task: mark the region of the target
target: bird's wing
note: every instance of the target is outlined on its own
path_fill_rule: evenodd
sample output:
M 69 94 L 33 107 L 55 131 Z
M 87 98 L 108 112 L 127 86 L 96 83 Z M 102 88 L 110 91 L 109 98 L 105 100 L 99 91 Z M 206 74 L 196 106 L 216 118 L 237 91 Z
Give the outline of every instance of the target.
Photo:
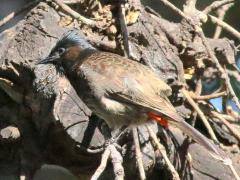
M 167 98 L 171 93 L 171 88 L 163 81 L 151 70 L 147 67 L 139 63 L 115 54 L 104 52 L 97 52 L 89 57 L 85 64 L 92 69 L 88 76 L 91 80 L 88 82 L 93 82 L 94 89 L 98 89 L 98 92 L 105 91 L 108 97 L 120 101 L 136 105 L 146 109 L 150 111 L 155 111 L 173 119 L 177 121 L 181 119 L 180 118 L 175 109 L 171 104 Z
M 113 91 L 113 89 L 108 90 L 108 96 L 113 99 L 127 103 L 133 104 L 141 107 L 147 109 L 145 110 L 156 112 L 156 113 L 171 119 L 172 120 L 178 121 L 182 121 L 182 119 L 178 114 L 175 109 L 172 105 L 167 98 L 167 96 L 162 92 L 156 92 L 148 85 L 142 84 L 142 82 L 137 82 L 138 78 L 132 78 L 127 76 L 123 78 L 123 80 L 122 91 Z

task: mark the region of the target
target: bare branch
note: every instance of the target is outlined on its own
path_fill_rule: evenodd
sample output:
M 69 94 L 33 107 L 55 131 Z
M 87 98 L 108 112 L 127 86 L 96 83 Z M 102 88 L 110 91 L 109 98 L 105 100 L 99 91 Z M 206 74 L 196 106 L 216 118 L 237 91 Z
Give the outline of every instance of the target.
M 227 106 L 226 110 L 228 115 L 229 116 L 230 116 L 236 120 L 234 121 L 239 121 L 240 119 L 240 114 L 237 112 L 233 110 L 231 106 Z
M 132 128 L 133 135 L 134 145 L 135 143 L 136 158 L 138 166 L 140 177 L 141 180 L 147 179 L 146 178 L 146 177 L 143 165 L 142 157 L 139 141 L 137 128 L 135 127 Z
M 122 165 L 123 159 L 120 153 L 117 151 L 115 146 L 113 145 L 109 145 L 110 153 L 111 151 L 110 156 L 112 160 L 113 168 L 115 176 L 115 180 L 124 180 L 124 169 Z
M 102 153 L 102 157 L 101 162 L 99 166 L 91 178 L 91 180 L 97 180 L 105 169 L 107 164 L 108 159 L 110 155 L 110 146 L 108 146 L 105 150 L 103 154 Z
M 209 56 L 213 61 L 216 65 L 216 66 L 221 73 L 222 77 L 225 81 L 227 87 L 231 95 L 233 100 L 239 109 L 240 109 L 240 104 L 238 99 L 234 91 L 230 82 L 229 76 L 228 75 L 226 71 L 226 67 L 224 70 L 223 68 L 220 64 L 218 60 L 214 54 L 214 52 L 212 51 L 210 46 L 201 28 L 199 28 L 197 32 L 201 38 L 203 43 L 206 48 L 207 52 Z
M 220 1 L 215 1 L 204 9 L 203 12 L 203 13 L 207 14 L 216 9 L 224 5 L 231 3 L 232 3 L 236 0 L 222 0 Z
M 173 4 L 167 0 L 160 0 L 162 3 L 170 8 L 179 15 L 189 21 L 191 20 L 189 17 L 184 14 L 184 12 L 183 12 L 179 9 Z
M 21 94 L 19 88 L 17 87 L 15 87 L 14 83 L 11 81 L 7 79 L 3 78 L 0 77 L 0 87 L 4 92 L 5 90 L 6 95 L 7 93 L 9 97 L 16 102 L 20 104 L 22 103 L 23 99 L 23 94 Z
M 233 3 L 229 4 L 228 4 L 224 6 L 223 6 L 217 10 L 218 18 L 219 20 L 223 20 L 226 13 L 233 4 Z M 213 38 L 216 39 L 218 39 L 219 38 L 222 31 L 222 27 L 217 25 Z
M 222 91 L 224 92 L 215 93 L 208 95 L 204 95 L 198 96 L 195 94 L 191 93 L 191 97 L 194 99 L 199 100 L 207 100 L 219 97 L 226 96 L 227 94 L 227 92 L 226 91 Z
M 236 129 L 225 119 L 221 116 L 222 115 L 214 111 L 211 111 L 211 113 L 212 115 L 220 120 L 221 120 L 221 121 L 229 130 L 237 139 L 240 143 L 240 134 L 237 129 Z
M 235 71 L 227 69 L 228 70 L 226 70 L 229 75 L 233 77 L 238 81 L 240 81 L 240 76 L 238 72 L 239 71 Z
M 95 154 L 100 153 L 104 151 L 104 149 L 105 148 L 101 147 L 97 149 L 93 149 L 87 148 L 83 146 L 82 147 L 79 143 L 77 146 L 79 149 L 84 151 L 90 154 Z
M 127 57 L 129 57 L 130 53 L 129 46 L 128 37 L 128 33 L 126 25 L 125 14 L 125 9 L 124 4 L 121 3 L 121 1 L 119 1 L 119 18 L 121 30 L 121 32 L 123 39 L 124 51 L 124 55 Z
M 231 26 L 225 22 L 211 15 L 207 15 L 209 16 L 211 21 L 215 24 L 216 24 L 221 27 L 225 30 L 227 31 L 240 40 L 240 33 L 235 29 Z
M 212 139 L 216 141 L 217 143 L 218 141 L 215 134 L 210 125 L 207 119 L 202 111 L 199 107 L 190 96 L 188 92 L 187 91 L 183 89 L 182 92 L 188 101 L 191 106 L 195 109 L 201 119 L 202 119 L 203 123 L 207 129 L 208 132 Z
M 81 0 L 63 0 L 63 3 L 66 4 L 77 4 L 81 2 Z
M 233 174 L 236 179 L 236 180 L 240 180 L 240 178 L 237 173 L 235 169 L 232 164 L 232 160 L 228 158 L 223 161 L 225 165 L 227 165 L 229 167 Z
M 173 178 L 173 180 L 180 180 L 179 175 L 172 164 L 167 156 L 166 151 L 163 145 L 160 144 L 158 139 L 157 137 L 149 125 L 146 125 L 147 128 L 150 136 L 153 141 L 154 144 L 156 144 L 157 148 L 160 152 L 162 154 L 163 158 L 164 159 L 166 163 L 168 168 L 172 174 Z
M 61 7 L 61 9 L 68 13 L 74 18 L 78 20 L 79 20 L 85 24 L 93 26 L 97 25 L 96 24 L 96 22 L 81 15 L 72 9 L 67 5 L 65 4 L 60 0 L 53 0 L 55 3 Z

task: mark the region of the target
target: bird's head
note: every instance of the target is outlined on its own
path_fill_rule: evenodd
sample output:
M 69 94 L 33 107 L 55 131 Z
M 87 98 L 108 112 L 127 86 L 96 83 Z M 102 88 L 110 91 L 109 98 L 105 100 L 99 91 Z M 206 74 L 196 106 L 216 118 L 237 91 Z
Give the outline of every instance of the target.
M 87 42 L 87 40 L 78 33 L 75 31 L 68 31 L 67 33 L 63 34 L 63 37 L 57 42 L 55 46 L 51 51 L 49 55 L 45 58 L 37 62 L 37 64 L 52 64 L 59 65 L 60 67 L 66 64 L 72 63 L 77 60 L 82 50 L 89 49 L 95 49 L 91 44 Z

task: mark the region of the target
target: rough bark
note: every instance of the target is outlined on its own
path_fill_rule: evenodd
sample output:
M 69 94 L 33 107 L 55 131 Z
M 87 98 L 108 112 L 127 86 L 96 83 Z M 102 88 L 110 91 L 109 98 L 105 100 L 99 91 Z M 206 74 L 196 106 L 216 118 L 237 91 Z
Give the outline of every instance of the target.
M 88 38 L 91 43 L 100 49 L 123 54 L 119 30 L 110 36 L 108 28 L 103 29 L 100 23 L 98 31 L 75 20 L 66 26 L 66 15 L 45 3 L 40 3 L 28 13 L 28 15 L 13 28 L 7 30 L 0 34 L 1 41 L 0 46 L 0 75 L 1 79 L 0 86 L 1 141 L 0 146 L 1 161 L 0 174 L 17 176 L 21 174 L 31 177 L 40 166 L 45 163 L 61 165 L 69 170 L 81 179 L 89 178 L 100 163 L 101 152 L 95 153 L 86 152 L 86 148 L 97 151 L 104 143 L 104 132 L 102 132 L 103 121 L 91 115 L 91 112 L 78 97 L 69 83 L 64 77 L 57 74 L 55 69 L 52 65 L 45 66 L 41 65 L 37 66 L 35 64 L 38 59 L 45 57 L 61 35 L 69 29 L 76 28 Z M 203 60 L 206 55 L 203 46 L 189 40 L 186 28 L 184 23 L 177 24 L 168 22 L 148 9 L 139 8 L 135 10 L 140 12 L 138 20 L 131 25 L 127 26 L 129 37 L 130 57 L 149 66 L 173 88 L 172 102 L 177 106 L 184 117 L 188 116 L 191 110 L 183 104 L 184 100 L 178 90 L 185 83 L 183 65 L 187 66 L 195 63 L 193 58 L 200 55 Z M 192 164 L 194 168 L 193 179 L 214 179 L 218 177 L 225 177 L 222 179 L 234 179 L 225 167 L 215 160 L 207 156 L 205 150 L 195 144 L 190 146 L 193 158 Z M 140 136 L 141 149 L 143 154 L 143 165 L 148 177 L 169 179 L 169 173 L 161 159 L 152 146 L 146 128 L 143 126 L 138 128 Z M 127 134 L 120 142 L 123 147 L 124 167 L 127 179 L 136 178 L 138 171 L 136 167 L 135 152 L 131 135 Z M 231 53 L 220 54 L 223 61 L 232 62 L 232 54 L 233 50 L 226 39 L 209 40 L 214 50 L 227 49 Z M 166 147 L 170 147 L 171 140 L 166 140 L 163 129 L 152 124 L 154 131 L 158 133 Z M 113 178 L 112 165 L 108 165 L 107 169 L 101 177 L 102 179 Z M 184 138 L 178 130 L 173 129 L 180 145 L 180 150 Z M 183 54 L 179 54 L 183 47 L 181 34 L 188 43 Z M 210 163 L 213 168 L 206 168 Z M 179 163 L 177 169 L 182 169 Z M 117 30 L 120 24 L 116 23 Z M 177 164 L 173 157 L 171 160 Z M 170 154 L 174 151 L 170 149 Z

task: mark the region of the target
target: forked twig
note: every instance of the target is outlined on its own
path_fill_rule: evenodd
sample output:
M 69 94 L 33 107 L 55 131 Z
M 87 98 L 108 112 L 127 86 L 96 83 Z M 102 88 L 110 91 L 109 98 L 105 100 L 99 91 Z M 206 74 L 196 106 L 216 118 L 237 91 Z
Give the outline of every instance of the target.
M 233 4 L 233 3 L 229 4 L 228 4 L 221 7 L 217 10 L 218 19 L 222 21 L 224 18 L 226 13 Z M 213 38 L 214 39 L 218 39 L 220 36 L 222 31 L 222 27 L 217 25 L 216 28 Z
M 217 142 L 218 142 L 218 141 L 215 134 L 208 121 L 204 114 L 197 104 L 196 104 L 187 91 L 183 89 L 182 92 L 188 101 L 191 106 L 195 109 L 199 116 L 202 120 L 205 126 L 206 127 L 208 132 L 211 137 L 211 138 Z
M 97 180 L 103 172 L 105 170 L 109 156 L 110 156 L 110 146 L 108 146 L 105 150 L 102 155 L 101 162 L 99 166 L 91 178 L 91 180 Z
M 114 145 L 109 145 L 110 151 L 110 153 L 111 151 L 110 156 L 112 160 L 113 168 L 115 176 L 115 180 L 124 180 L 124 169 L 122 165 L 123 159 L 120 153 L 119 153 Z
M 146 125 L 147 128 L 150 136 L 152 140 L 154 143 L 155 145 L 156 143 L 157 148 L 160 152 L 162 155 L 162 156 L 166 163 L 168 168 L 172 174 L 173 178 L 173 180 L 180 180 L 179 175 L 172 164 L 167 156 L 165 148 L 160 144 L 158 139 L 157 137 L 149 125 Z
M 109 144 L 111 145 L 108 145 L 102 155 L 101 162 L 99 166 L 91 178 L 91 180 L 97 180 L 101 175 L 105 169 L 106 168 L 108 159 L 111 158 L 113 166 L 113 168 L 115 176 L 115 180 L 123 180 L 124 178 L 124 170 L 122 164 L 123 160 L 121 154 L 117 151 L 115 145 L 113 144 Z
M 137 129 L 138 128 L 134 127 L 132 129 L 134 144 L 135 144 L 136 158 L 139 172 L 140 176 L 140 178 L 141 180 L 145 180 L 146 178 L 146 177 L 143 164 L 142 156 L 139 142 L 138 133 Z

